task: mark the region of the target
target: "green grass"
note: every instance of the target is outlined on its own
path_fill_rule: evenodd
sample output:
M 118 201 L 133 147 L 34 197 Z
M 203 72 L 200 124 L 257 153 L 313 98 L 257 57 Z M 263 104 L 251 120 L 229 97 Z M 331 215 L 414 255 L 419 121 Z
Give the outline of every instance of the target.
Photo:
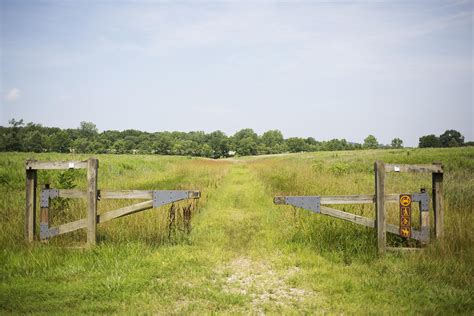
M 246 313 L 415 314 L 472 314 L 474 310 L 473 228 L 474 176 L 474 148 L 456 149 L 331 152 L 250 158 L 224 161 L 179 157 L 99 155 L 99 188 L 110 189 L 198 189 L 204 193 L 193 214 L 191 235 L 179 231 L 168 237 L 167 224 L 168 208 L 164 207 L 125 217 L 98 227 L 100 242 L 94 249 L 67 248 L 85 242 L 84 231 L 62 236 L 47 243 L 25 244 L 23 240 L 24 174 L 23 164 L 28 154 L 0 154 L 1 233 L 0 276 L 0 313 L 120 313 L 200 314 L 205 313 Z M 373 230 L 290 207 L 273 205 L 272 196 L 284 194 L 373 194 L 373 162 L 378 159 L 398 163 L 427 163 L 441 160 L 445 165 L 446 237 L 443 243 L 433 242 L 424 252 L 405 254 L 391 253 L 380 259 L 375 252 L 375 238 Z M 387 177 L 388 193 L 413 192 L 431 185 L 430 177 L 397 174 Z M 59 223 L 85 216 L 85 204 L 80 201 L 60 201 L 52 210 L 53 220 Z M 79 172 L 60 176 L 58 172 L 41 172 L 40 183 L 50 183 L 54 187 L 71 185 L 85 187 L 85 176 Z M 373 217 L 373 207 L 344 205 L 346 211 Z M 43 160 L 81 159 L 86 157 L 42 153 L 35 158 Z M 134 201 L 99 201 L 100 213 Z M 391 245 L 406 245 L 404 241 L 389 235 Z M 391 221 L 396 221 L 396 209 L 389 209 Z

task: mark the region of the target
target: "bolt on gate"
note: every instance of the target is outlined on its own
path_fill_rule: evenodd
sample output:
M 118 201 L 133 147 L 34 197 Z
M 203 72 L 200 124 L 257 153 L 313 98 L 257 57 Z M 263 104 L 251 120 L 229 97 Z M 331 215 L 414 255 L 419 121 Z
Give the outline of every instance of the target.
M 419 193 L 403 194 L 385 194 L 385 174 L 391 172 L 428 173 L 432 173 L 432 202 L 434 214 L 434 229 L 436 238 L 442 238 L 443 234 L 444 211 L 443 186 L 443 165 L 439 163 L 420 165 L 396 164 L 386 164 L 380 160 L 374 163 L 375 183 L 375 195 L 350 195 L 328 196 L 274 196 L 274 204 L 284 204 L 302 208 L 318 213 L 376 229 L 378 250 L 381 254 L 386 252 L 386 232 L 399 235 L 405 238 L 411 238 L 419 241 L 423 244 L 429 243 L 430 239 L 429 206 L 429 196 L 424 188 Z M 375 203 L 376 209 L 376 215 L 375 220 L 370 218 L 346 212 L 322 205 L 351 204 L 365 204 Z M 385 203 L 399 203 L 400 217 L 400 226 L 386 223 Z M 418 202 L 420 207 L 420 230 L 415 230 L 411 224 L 411 206 L 413 202 Z M 389 248 L 389 250 L 396 250 L 400 248 Z
M 200 199 L 200 191 L 188 190 L 99 190 L 97 177 L 99 164 L 97 158 L 91 158 L 85 161 L 69 161 L 43 162 L 32 160 L 26 161 L 26 198 L 25 221 L 25 237 L 28 242 L 35 240 L 36 232 L 37 170 L 87 169 L 87 190 L 67 189 L 58 189 L 50 188 L 48 184 L 40 192 L 40 241 L 83 228 L 87 228 L 87 243 L 95 246 L 97 225 L 114 219 L 186 199 Z M 52 198 L 87 198 L 87 218 L 49 228 L 49 205 Z M 142 199 L 146 201 L 97 215 L 97 202 L 103 199 Z

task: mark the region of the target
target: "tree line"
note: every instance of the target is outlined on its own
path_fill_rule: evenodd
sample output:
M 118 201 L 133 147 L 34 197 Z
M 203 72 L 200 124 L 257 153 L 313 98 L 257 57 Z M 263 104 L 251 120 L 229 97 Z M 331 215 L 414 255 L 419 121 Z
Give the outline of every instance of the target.
M 206 133 L 201 131 L 185 132 L 157 132 L 153 133 L 136 130 L 126 130 L 122 131 L 110 130 L 99 132 L 95 124 L 90 122 L 81 122 L 79 128 L 69 129 L 63 129 L 55 127 L 47 127 L 35 123 L 12 119 L 7 127 L 0 126 L 0 151 L 38 152 L 81 153 L 149 154 L 178 155 L 218 158 L 236 155 L 240 156 L 302 152 L 348 150 L 386 148 L 403 148 L 403 141 L 399 138 L 393 139 L 390 145 L 380 145 L 375 136 L 369 135 L 362 144 L 348 141 L 344 139 L 334 139 L 327 141 L 318 141 L 311 137 L 306 138 L 294 137 L 285 139 L 280 130 L 271 130 L 259 135 L 249 128 L 243 129 L 230 136 L 220 131 Z M 434 142 L 431 135 L 420 137 L 420 147 L 451 146 L 462 146 L 465 138 L 456 131 L 447 131 Z

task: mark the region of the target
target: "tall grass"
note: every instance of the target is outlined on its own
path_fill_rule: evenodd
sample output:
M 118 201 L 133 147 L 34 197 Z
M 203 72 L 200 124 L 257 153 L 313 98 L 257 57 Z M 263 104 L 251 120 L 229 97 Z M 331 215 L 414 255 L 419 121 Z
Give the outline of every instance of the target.
M 99 163 L 99 173 L 98 177 L 99 189 L 172 190 L 202 190 L 202 198 L 198 201 L 187 200 L 176 203 L 177 216 L 176 229 L 172 242 L 185 237 L 182 233 L 182 207 L 191 203 L 195 204 L 193 209 L 196 213 L 205 205 L 210 192 L 217 187 L 227 172 L 229 162 L 179 157 L 116 155 L 98 155 Z M 3 219 L 1 223 L 0 244 L 4 247 L 15 247 L 23 242 L 25 191 L 24 161 L 28 158 L 40 160 L 54 160 L 87 159 L 85 155 L 38 154 L 30 155 L 23 153 L 0 154 L 0 193 L 2 197 L 0 208 L 0 215 Z M 99 241 L 110 242 L 120 242 L 134 240 L 146 241 L 156 245 L 169 240 L 168 223 L 169 205 L 157 209 L 149 210 L 99 225 L 98 230 Z M 38 188 L 48 183 L 53 188 L 71 188 L 86 189 L 86 170 L 52 171 L 39 170 L 38 175 Z M 81 199 L 52 199 L 50 211 L 50 222 L 52 226 L 86 217 L 86 201 Z M 81 245 L 85 239 L 85 230 L 80 230 L 75 232 L 53 238 L 50 242 L 59 245 Z M 98 202 L 98 214 L 139 202 L 139 200 L 103 200 Z
M 263 158 L 246 158 L 249 167 L 265 184 L 270 195 L 323 195 L 374 194 L 374 161 L 381 160 L 387 163 L 431 163 L 435 161 L 442 161 L 445 167 L 444 181 L 445 197 L 445 237 L 443 242 L 434 242 L 422 254 L 411 256 L 412 264 L 422 271 L 422 267 L 429 267 L 429 275 L 437 275 L 445 281 L 454 282 L 461 286 L 472 285 L 474 272 L 472 265 L 474 261 L 474 147 L 453 149 L 418 149 L 307 153 L 295 155 Z M 354 260 L 370 261 L 376 259 L 374 230 L 328 217 L 315 215 L 307 211 L 286 206 L 281 206 L 281 226 L 289 226 L 286 239 L 291 243 L 310 245 L 322 254 L 337 261 L 348 262 Z M 420 188 L 426 188 L 431 196 L 431 174 L 391 174 L 386 175 L 386 193 L 404 193 L 419 192 Z M 375 210 L 373 205 L 334 205 L 335 208 L 375 219 Z M 398 206 L 394 204 L 387 204 L 388 223 L 398 224 Z M 388 234 L 388 244 L 394 246 L 415 246 L 413 242 Z M 419 211 L 416 206 L 413 216 L 415 226 L 419 224 Z M 433 217 L 431 212 L 431 222 L 433 225 Z
M 56 237 L 48 243 L 25 244 L 23 236 L 25 197 L 24 159 L 31 158 L 28 154 L 9 153 L 0 155 L 0 313 L 123 313 L 204 314 L 217 312 L 250 314 L 265 311 L 272 313 L 326 313 L 373 314 L 388 313 L 433 314 L 471 313 L 474 309 L 473 221 L 474 183 L 474 148 L 455 149 L 327 152 L 216 161 L 183 157 L 99 155 L 99 189 L 201 189 L 202 195 L 194 210 L 191 235 L 184 234 L 181 210 L 176 228 L 169 233 L 169 206 L 150 210 L 98 225 L 99 246 L 89 249 L 68 246 L 84 244 L 86 238 L 83 231 Z M 272 205 L 272 195 L 309 195 L 374 194 L 373 163 L 376 159 L 392 163 L 428 163 L 441 160 L 445 165 L 446 234 L 444 242 L 434 242 L 423 252 L 376 256 L 375 230 L 288 206 Z M 389 174 L 386 181 L 388 193 L 415 192 L 431 186 L 430 175 Z M 52 187 L 85 189 L 85 171 L 40 171 L 39 185 L 49 183 Z M 57 224 L 86 217 L 85 201 L 55 199 L 51 208 L 52 223 Z M 274 293 L 311 293 L 297 301 L 286 301 L 285 308 L 271 300 Z M 374 218 L 374 205 L 336 205 L 349 212 Z M 134 203 L 129 200 L 101 200 L 99 204 L 99 213 Z M 39 160 L 87 159 L 85 155 L 40 154 L 33 157 Z M 246 292 L 227 291 L 235 275 L 242 276 L 238 282 Z M 410 245 L 400 237 L 388 235 L 389 245 Z M 398 224 L 397 205 L 388 208 L 390 222 Z M 185 201 L 175 205 L 179 208 L 190 204 Z M 261 284 L 246 281 L 267 279 Z

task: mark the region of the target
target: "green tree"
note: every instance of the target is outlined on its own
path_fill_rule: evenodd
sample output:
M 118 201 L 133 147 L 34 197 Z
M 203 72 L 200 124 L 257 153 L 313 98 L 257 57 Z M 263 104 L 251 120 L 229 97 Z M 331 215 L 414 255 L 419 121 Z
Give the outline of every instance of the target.
M 377 140 L 375 136 L 371 135 L 368 135 L 364 140 L 364 142 L 363 147 L 367 149 L 375 149 L 379 147 L 378 141 Z
M 302 138 L 294 137 L 287 139 L 287 146 L 289 151 L 293 153 L 306 151 L 308 147 L 308 146 L 304 139 Z
M 252 130 L 254 129 L 247 128 L 246 129 L 242 129 L 235 133 L 233 137 L 234 142 L 237 144 L 243 139 L 246 138 L 251 138 L 254 142 L 258 142 L 258 135 Z
M 127 151 L 127 144 L 123 139 L 119 139 L 113 144 L 112 148 L 113 152 L 120 154 L 126 153 Z
M 334 151 L 341 150 L 349 149 L 350 146 L 349 145 L 346 139 L 334 139 L 324 142 L 323 147 L 324 150 Z
M 68 152 L 71 144 L 71 141 L 69 137 L 68 133 L 63 130 L 59 130 L 51 136 L 51 150 L 55 152 L 59 152 L 63 153 Z
M 265 153 L 271 154 L 280 153 L 281 148 L 281 144 L 283 144 L 284 140 L 282 133 L 278 130 L 269 130 L 262 135 L 261 140 L 262 145 L 264 146 L 262 151 Z
M 393 140 L 392 138 L 391 144 L 391 148 L 403 148 L 403 140 L 402 140 L 399 138 L 394 138 Z
M 33 152 L 43 152 L 45 149 L 45 138 L 41 133 L 39 130 L 34 130 L 32 131 L 27 133 L 24 139 L 24 147 L 26 151 Z
M 440 142 L 443 147 L 458 147 L 463 145 L 464 143 L 464 136 L 461 135 L 461 133 L 455 130 L 447 130 L 442 134 L 441 134 L 439 138 Z
M 160 154 L 167 155 L 171 153 L 173 144 L 173 140 L 169 132 L 162 132 L 160 133 L 155 133 L 153 144 L 153 147 L 156 153 Z
M 229 149 L 229 141 L 228 137 L 221 131 L 220 130 L 212 132 L 208 135 L 207 144 L 211 147 L 212 151 L 212 155 L 207 157 L 219 158 L 220 157 L 227 157 Z
M 242 156 L 252 155 L 256 155 L 257 153 L 257 144 L 254 138 L 250 136 L 247 137 L 242 139 L 238 142 L 236 153 Z
M 21 141 L 21 131 L 24 125 L 24 122 L 22 118 L 18 121 L 14 119 L 10 119 L 9 122 L 10 127 L 10 131 L 7 136 L 6 134 L 5 141 L 5 146 L 7 151 L 22 151 L 23 147 Z
M 435 135 L 433 134 L 429 134 L 431 135 L 426 135 L 419 138 L 419 148 L 437 147 L 441 147 L 441 143 L 439 138 Z
M 87 138 L 96 136 L 98 134 L 98 130 L 95 124 L 91 122 L 82 121 L 81 123 L 80 121 L 79 133 L 82 137 Z
M 209 157 L 207 158 L 213 157 L 213 152 L 214 154 L 212 147 L 208 144 L 202 144 L 200 148 L 200 156 L 205 157 Z
M 85 138 L 79 138 L 75 140 L 74 140 L 71 145 L 74 150 L 78 153 L 87 153 L 89 152 L 89 148 L 90 140 Z

